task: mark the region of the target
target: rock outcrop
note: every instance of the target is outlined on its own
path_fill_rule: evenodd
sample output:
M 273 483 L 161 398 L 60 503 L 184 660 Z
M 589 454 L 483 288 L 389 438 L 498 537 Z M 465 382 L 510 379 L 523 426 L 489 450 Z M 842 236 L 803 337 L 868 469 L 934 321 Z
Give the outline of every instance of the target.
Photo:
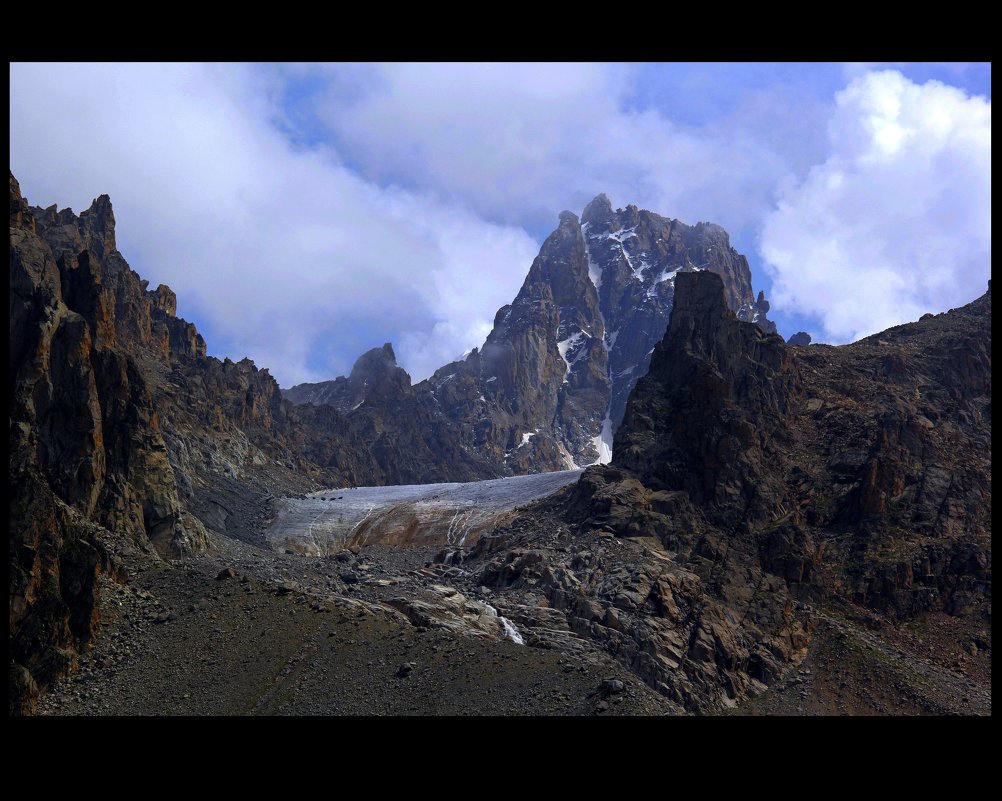
M 846 346 L 791 347 L 733 319 L 719 300 L 721 289 L 708 275 L 694 278 L 645 379 L 637 386 L 616 444 L 614 462 L 656 491 L 683 492 L 716 525 L 743 529 L 758 540 L 765 565 L 800 585 L 796 592 L 805 597 L 839 587 L 844 596 L 894 614 L 909 615 L 925 610 L 969 606 L 979 594 L 989 593 L 991 477 L 991 292 L 962 308 L 918 322 L 896 327 Z
M 732 248 L 725 230 L 708 222 L 692 226 L 631 206 L 615 211 L 604 194 L 587 205 L 581 218 L 565 210 L 556 229 L 544 243 L 513 303 L 499 309 L 486 343 L 461 360 L 440 368 L 431 378 L 414 386 L 396 364 L 389 344 L 363 355 L 349 377 L 285 389 L 285 397 L 299 404 L 333 405 L 352 423 L 354 417 L 365 417 L 369 432 L 388 432 L 400 455 L 421 451 L 420 473 L 377 455 L 380 470 L 406 481 L 461 480 L 555 470 L 610 460 L 613 438 L 636 380 L 646 373 L 652 351 L 662 337 L 672 309 L 676 276 L 705 269 L 723 276 L 728 306 L 742 318 L 772 333 L 776 328 L 766 317 L 769 305 L 761 293 L 754 299 L 747 260 Z M 429 425 L 457 434 L 429 442 L 423 435 Z M 426 417 L 425 425 L 412 425 L 416 416 Z
M 764 333 L 758 326 L 741 323 L 727 307 L 721 281 L 711 275 L 684 275 L 678 279 L 680 289 L 671 323 L 663 341 L 656 347 L 648 377 L 641 380 L 631 398 L 617 444 L 616 465 L 632 471 L 651 488 L 686 492 L 690 500 L 723 525 L 736 525 L 741 519 L 755 525 L 770 517 L 782 503 L 772 483 L 785 472 L 777 461 L 789 439 L 786 419 L 802 381 L 788 349 L 778 335 Z
M 848 346 L 793 347 L 732 313 L 721 278 L 708 272 L 679 275 L 670 326 L 630 399 L 610 465 L 590 467 L 577 484 L 480 540 L 464 562 L 519 626 L 532 628 L 533 609 L 559 610 L 566 629 L 602 644 L 657 690 L 692 712 L 713 712 L 761 692 L 804 656 L 819 615 L 818 607 L 875 625 L 937 611 L 991 621 L 991 294 L 951 312 L 900 326 Z

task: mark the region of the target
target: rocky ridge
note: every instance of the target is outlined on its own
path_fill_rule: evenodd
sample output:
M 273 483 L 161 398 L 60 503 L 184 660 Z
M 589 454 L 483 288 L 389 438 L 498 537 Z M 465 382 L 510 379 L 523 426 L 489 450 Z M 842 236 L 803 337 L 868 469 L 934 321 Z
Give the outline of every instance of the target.
M 704 272 L 679 276 L 671 325 L 652 356 L 651 369 L 632 394 L 610 465 L 589 468 L 576 486 L 560 492 L 491 535 L 483 536 L 463 562 L 508 608 L 541 606 L 557 612 L 573 632 L 599 643 L 661 693 L 691 712 L 719 711 L 766 693 L 810 653 L 815 629 L 823 632 L 821 654 L 854 649 L 899 663 L 887 679 L 930 701 L 921 710 L 990 712 L 990 691 L 970 681 L 961 661 L 935 666 L 924 651 L 902 657 L 900 630 L 933 615 L 954 616 L 956 631 L 984 629 L 990 622 L 991 571 L 991 292 L 965 307 L 895 328 L 848 346 L 788 347 L 781 338 L 741 321 L 729 309 L 720 277 Z M 973 655 L 990 650 L 990 635 L 973 637 Z M 930 675 L 940 688 L 930 697 Z

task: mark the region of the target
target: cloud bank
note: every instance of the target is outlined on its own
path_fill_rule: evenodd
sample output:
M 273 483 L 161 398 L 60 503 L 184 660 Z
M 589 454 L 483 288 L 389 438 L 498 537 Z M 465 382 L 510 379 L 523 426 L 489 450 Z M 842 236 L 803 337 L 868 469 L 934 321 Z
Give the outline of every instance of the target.
M 600 191 L 617 205 L 635 204 L 690 223 L 707 220 L 723 225 L 757 270 L 758 241 L 775 286 L 764 285 L 780 327 L 791 310 L 810 317 L 791 323 L 827 340 L 842 341 L 969 300 L 983 291 L 990 260 L 990 102 L 938 82 L 915 83 L 898 72 L 836 65 L 342 64 L 335 65 L 13 64 L 10 72 L 11 166 L 31 203 L 85 208 L 98 193 L 110 193 L 117 214 L 119 247 L 138 273 L 176 289 L 180 314 L 197 323 L 215 356 L 250 357 L 273 372 L 283 386 L 345 374 L 360 353 L 391 340 L 402 364 L 416 380 L 484 341 L 496 309 L 512 299 L 561 209 L 579 212 Z M 920 73 L 974 75 L 978 86 L 990 83 L 990 65 L 922 66 Z
M 850 341 L 931 312 L 965 304 L 985 292 L 991 264 L 991 103 L 939 82 L 913 83 L 896 70 L 863 74 L 837 95 L 835 111 L 828 128 L 830 152 L 825 161 L 811 169 L 803 181 L 789 183 L 782 191 L 777 209 L 764 220 L 761 251 L 773 280 L 773 303 L 819 317 L 825 340 L 837 343 Z
M 579 213 L 598 192 L 606 192 L 615 204 L 637 204 L 692 223 L 710 219 L 734 230 L 757 222 L 772 203 L 777 178 L 791 171 L 794 163 L 815 155 L 813 135 L 775 136 L 792 124 L 809 129 L 812 116 L 822 125 L 821 104 L 800 94 L 794 106 L 784 94 L 772 95 L 741 83 L 735 74 L 725 114 L 708 104 L 705 123 L 677 123 L 651 103 L 637 103 L 638 82 L 679 82 L 692 78 L 691 67 L 669 64 L 660 75 L 649 75 L 632 66 L 591 64 L 394 64 L 390 65 L 335 65 L 318 70 L 331 85 L 314 97 L 317 117 L 364 176 L 379 183 L 394 182 L 429 188 L 442 197 L 460 198 L 484 217 L 547 233 L 553 226 L 555 212 L 567 208 Z M 657 100 L 671 103 L 671 91 Z

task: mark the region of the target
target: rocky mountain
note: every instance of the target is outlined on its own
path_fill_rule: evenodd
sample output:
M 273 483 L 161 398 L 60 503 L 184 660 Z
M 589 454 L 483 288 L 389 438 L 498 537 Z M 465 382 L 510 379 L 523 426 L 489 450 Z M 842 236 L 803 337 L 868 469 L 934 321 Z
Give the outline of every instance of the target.
M 754 299 L 748 261 L 731 247 L 725 230 L 708 222 L 690 226 L 632 206 L 614 211 L 606 195 L 600 195 L 587 205 L 581 218 L 569 212 L 562 212 L 558 227 L 544 243 L 513 303 L 499 309 L 487 341 L 464 359 L 439 368 L 431 378 L 412 387 L 389 345 L 362 355 L 349 377 L 284 390 L 285 397 L 298 404 L 333 405 L 350 420 L 363 415 L 398 445 L 412 442 L 428 426 L 413 426 L 411 419 L 416 413 L 427 414 L 444 431 L 456 431 L 458 440 L 417 443 L 414 449 L 431 451 L 421 474 L 407 473 L 410 481 L 484 478 L 508 474 L 554 470 L 610 461 L 613 435 L 623 416 L 627 399 L 637 380 L 646 373 L 652 351 L 662 337 L 672 309 L 676 276 L 705 269 L 723 276 L 728 305 L 742 318 L 772 333 L 776 328 L 766 317 L 769 305 L 761 293 Z M 465 462 L 468 472 L 446 476 L 445 467 Z M 384 473 L 391 469 L 389 461 L 379 461 Z
M 728 305 L 740 319 L 758 324 L 765 332 L 775 332 L 775 324 L 766 318 L 770 306 L 760 291 L 756 301 L 752 291 L 750 269 L 746 259 L 730 246 L 728 234 L 719 226 L 709 223 L 690 226 L 632 206 L 614 212 L 605 195 L 600 195 L 583 210 L 581 229 L 586 242 L 589 274 L 598 288 L 599 306 L 607 329 L 605 344 L 609 354 L 609 373 L 613 388 L 608 413 L 614 430 L 621 423 L 629 395 L 638 380 L 646 373 L 654 347 L 663 337 L 673 306 L 676 275 L 707 269 L 722 276 Z
M 175 294 L 164 285 L 151 290 L 117 251 L 112 203 L 102 195 L 84 213 L 29 206 L 10 176 L 9 568 L 10 572 L 9 694 L 11 714 L 32 713 L 43 690 L 58 685 L 40 708 L 47 713 L 355 713 L 450 710 L 593 714 L 745 711 L 901 712 L 990 713 L 991 483 L 991 291 L 971 304 L 837 348 L 770 332 L 764 298 L 753 300 L 745 264 L 714 225 L 689 227 L 630 208 L 614 212 L 600 195 L 579 218 L 567 212 L 543 248 L 514 303 L 501 309 L 485 346 L 414 386 L 387 344 L 364 355 L 345 379 L 297 389 L 299 406 L 284 398 L 272 377 L 249 362 L 210 358 L 195 327 L 176 316 Z M 526 489 L 567 475 L 423 488 L 415 495 L 387 486 L 378 510 L 371 491 L 319 488 L 456 480 L 584 462 L 601 452 L 621 390 L 628 393 L 609 463 L 590 466 L 579 480 L 541 501 Z M 643 354 L 649 330 L 671 303 L 668 331 Z
M 283 393 L 287 400 L 298 405 L 293 413 L 301 424 L 301 451 L 312 462 L 341 472 L 349 483 L 355 485 L 409 484 L 431 481 L 466 481 L 494 475 L 495 468 L 480 455 L 466 447 L 458 431 L 442 413 L 436 398 L 427 392 L 416 391 L 407 372 L 397 366 L 392 346 L 388 343 L 362 354 L 349 376 L 315 385 L 302 385 Z M 345 449 L 346 440 L 355 444 Z M 364 451 L 365 458 L 359 458 L 359 450 Z M 350 462 L 344 463 L 345 452 Z
M 920 710 L 960 711 L 982 690 L 968 677 L 962 660 L 990 649 L 991 571 L 991 292 L 965 307 L 895 328 L 846 346 L 792 346 L 735 316 L 720 277 L 707 271 L 678 275 L 671 324 L 629 400 L 610 465 L 588 468 L 580 482 L 480 542 L 463 564 L 494 592 L 500 608 L 559 610 L 569 630 L 599 642 L 660 692 L 690 711 L 714 712 L 765 692 L 807 656 L 818 630 L 828 632 L 825 648 L 843 653 L 843 672 L 872 652 L 894 666 L 890 671 L 864 661 L 863 675 L 890 674 L 890 702 L 910 697 Z M 912 630 L 930 633 L 937 615 L 951 618 L 939 631 L 974 632 L 949 662 Z M 832 706 L 852 677 L 837 670 L 826 702 Z M 866 679 L 851 691 L 869 698 Z M 554 534 L 570 523 L 570 534 Z

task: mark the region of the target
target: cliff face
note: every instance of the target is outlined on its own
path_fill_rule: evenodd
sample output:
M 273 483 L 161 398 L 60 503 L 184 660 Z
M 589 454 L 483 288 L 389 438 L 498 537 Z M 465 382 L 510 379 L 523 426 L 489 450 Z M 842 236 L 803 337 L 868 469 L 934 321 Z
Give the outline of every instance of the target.
M 27 711 L 38 689 L 73 667 L 75 652 L 89 640 L 97 623 L 98 575 L 121 573 L 115 555 L 104 546 L 101 533 L 121 532 L 152 554 L 175 557 L 203 549 L 208 541 L 206 526 L 249 538 L 257 521 L 240 509 L 252 505 L 263 518 L 263 499 L 276 490 L 299 490 L 312 485 L 307 475 L 336 483 L 372 467 L 368 451 L 348 444 L 336 419 L 317 440 L 339 454 L 339 469 L 318 469 L 302 455 L 303 425 L 269 374 L 247 360 L 237 363 L 207 357 L 204 341 L 192 325 L 177 317 L 175 294 L 165 285 L 151 291 L 116 250 L 114 213 L 107 195 L 99 198 L 84 213 L 28 206 L 12 174 L 10 180 L 10 383 L 10 622 L 12 711 Z M 228 505 L 220 495 L 239 494 L 246 503 Z
M 757 323 L 766 332 L 776 328 L 765 316 L 769 306 L 761 295 L 755 301 L 747 261 L 731 247 L 724 229 L 704 222 L 693 227 L 632 206 L 614 211 L 606 195 L 600 195 L 587 206 L 581 219 L 569 212 L 561 213 L 558 227 L 544 243 L 513 303 L 500 308 L 485 344 L 464 359 L 442 367 L 429 379 L 414 386 L 396 364 L 388 345 L 362 356 L 349 378 L 293 387 L 284 396 L 298 404 L 332 404 L 348 418 L 365 417 L 370 428 L 390 430 L 402 453 L 419 450 L 423 455 L 406 474 L 419 481 L 485 478 L 505 474 L 547 471 L 610 461 L 613 434 L 622 419 L 627 399 L 638 378 L 646 373 L 652 351 L 663 335 L 674 301 L 676 276 L 705 269 L 723 277 L 727 304 L 742 319 Z M 420 415 L 443 431 L 454 430 L 457 436 L 428 441 L 420 435 L 428 425 L 414 426 L 412 418 Z M 378 460 L 385 475 L 399 470 L 399 464 Z
M 10 182 L 10 491 L 10 551 L 11 585 L 10 612 L 12 712 L 29 705 L 39 682 L 44 686 L 73 666 L 74 651 L 89 639 L 96 621 L 96 580 L 99 571 L 115 569 L 97 537 L 99 526 L 121 527 L 179 549 L 196 547 L 203 532 L 182 525 L 180 504 L 148 386 L 134 365 L 116 349 L 118 310 L 133 301 L 144 308 L 143 325 L 131 326 L 126 336 L 136 336 L 144 347 L 157 348 L 170 337 L 164 315 L 142 287 L 132 287 L 114 248 L 113 217 L 107 198 L 99 198 L 84 215 L 28 208 L 12 175 Z
M 513 303 L 498 310 L 493 329 L 482 347 L 464 360 L 439 369 L 427 383 L 427 391 L 434 395 L 445 417 L 459 425 L 468 447 L 497 465 L 498 472 L 534 472 L 567 468 L 600 458 L 592 440 L 600 434 L 602 417 L 609 392 L 608 359 L 604 341 L 605 330 L 595 288 L 590 279 L 577 216 L 564 211 L 558 229 L 546 240 Z

